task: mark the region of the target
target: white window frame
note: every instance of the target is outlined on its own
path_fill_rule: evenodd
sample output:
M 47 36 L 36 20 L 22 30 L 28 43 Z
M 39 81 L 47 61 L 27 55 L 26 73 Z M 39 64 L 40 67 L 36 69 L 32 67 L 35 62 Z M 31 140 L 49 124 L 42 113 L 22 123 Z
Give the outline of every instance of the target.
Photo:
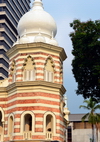
M 23 81 L 35 81 L 35 69 L 31 70 L 24 70 L 23 75 Z
M 12 75 L 12 82 L 15 82 L 16 80 L 16 73 L 15 71 Z
M 44 73 L 44 80 L 49 82 L 53 82 L 54 80 L 54 73 L 50 71 L 45 70 Z

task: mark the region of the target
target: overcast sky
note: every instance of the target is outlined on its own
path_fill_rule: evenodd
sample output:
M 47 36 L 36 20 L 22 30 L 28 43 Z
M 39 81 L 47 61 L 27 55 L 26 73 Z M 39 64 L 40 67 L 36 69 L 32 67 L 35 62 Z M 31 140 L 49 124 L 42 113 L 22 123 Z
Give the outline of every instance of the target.
M 71 64 L 73 57 L 71 53 L 72 49 L 72 46 L 71 41 L 69 35 L 72 30 L 69 25 L 74 19 L 80 19 L 81 21 L 94 20 L 99 20 L 100 18 L 100 0 L 42 0 L 44 8 L 44 10 L 48 12 L 55 20 L 57 25 L 57 33 L 56 38 L 60 46 L 64 48 L 68 57 L 64 63 L 64 85 L 67 91 L 65 95 L 67 96 L 68 100 L 68 106 L 70 113 L 86 113 L 87 111 L 88 110 L 80 109 L 79 110 L 79 106 L 83 103 L 83 99 L 81 95 L 77 96 L 75 92 L 75 91 L 77 88 L 77 83 L 76 83 L 72 73 L 71 70 L 72 69 Z

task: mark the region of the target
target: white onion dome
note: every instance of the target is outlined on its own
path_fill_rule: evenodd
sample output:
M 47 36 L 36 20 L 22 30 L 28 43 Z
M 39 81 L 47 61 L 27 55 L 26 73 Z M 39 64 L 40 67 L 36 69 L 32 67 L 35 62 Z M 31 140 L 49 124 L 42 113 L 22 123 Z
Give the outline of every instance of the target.
M 35 0 L 33 4 L 33 6 L 31 10 L 25 14 L 23 15 L 18 24 L 17 31 L 18 29 L 18 33 L 20 38 L 24 36 L 26 34 L 26 35 L 29 39 L 29 41 L 36 42 L 36 37 L 39 33 L 39 29 L 41 29 L 41 39 L 43 39 L 42 37 L 46 38 L 45 39 L 45 42 L 49 43 L 49 42 L 52 37 L 52 31 L 54 36 L 54 38 L 57 32 L 57 28 L 56 24 L 54 20 L 50 14 L 44 11 L 42 1 L 40 0 Z M 25 31 L 26 29 L 26 32 Z M 38 37 L 39 39 L 39 36 Z

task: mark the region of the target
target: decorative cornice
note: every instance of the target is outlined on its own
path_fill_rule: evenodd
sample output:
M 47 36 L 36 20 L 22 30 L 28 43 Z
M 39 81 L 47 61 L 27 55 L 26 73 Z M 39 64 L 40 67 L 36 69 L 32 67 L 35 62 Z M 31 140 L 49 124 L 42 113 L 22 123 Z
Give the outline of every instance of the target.
M 38 43 L 33 43 L 21 44 L 17 44 L 11 48 L 11 49 L 7 51 L 7 55 L 9 58 L 16 53 L 22 50 L 23 51 L 24 49 L 24 51 L 28 49 L 34 49 L 32 50 L 37 49 L 41 49 L 39 50 L 43 49 L 51 51 L 54 53 L 54 52 L 58 53 L 60 57 L 62 60 L 63 62 L 67 57 L 67 56 L 63 48 L 58 46 L 56 46 L 49 44 L 41 42 L 36 42 Z
M 5 92 L 7 91 L 6 87 L 0 87 L 0 93 Z
M 61 94 L 63 94 L 61 95 L 65 94 L 66 90 L 63 85 L 55 83 L 43 81 L 26 81 L 24 82 L 16 82 L 11 84 L 7 86 L 7 91 L 9 91 L 15 88 L 20 87 L 27 87 L 36 86 L 47 87 L 55 89 L 59 89 Z

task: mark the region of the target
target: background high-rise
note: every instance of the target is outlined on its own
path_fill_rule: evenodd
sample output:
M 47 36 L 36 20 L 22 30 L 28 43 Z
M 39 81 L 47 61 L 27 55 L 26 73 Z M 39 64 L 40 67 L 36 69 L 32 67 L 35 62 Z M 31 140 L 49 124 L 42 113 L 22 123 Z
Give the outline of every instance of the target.
M 7 56 L 6 55 L 6 51 L 11 48 L 11 47 L 16 40 L 17 38 L 17 25 L 19 20 L 23 14 L 27 12 L 30 8 L 30 0 L 0 0 L 0 80 L 6 78 L 8 75 L 8 63 L 9 61 Z

